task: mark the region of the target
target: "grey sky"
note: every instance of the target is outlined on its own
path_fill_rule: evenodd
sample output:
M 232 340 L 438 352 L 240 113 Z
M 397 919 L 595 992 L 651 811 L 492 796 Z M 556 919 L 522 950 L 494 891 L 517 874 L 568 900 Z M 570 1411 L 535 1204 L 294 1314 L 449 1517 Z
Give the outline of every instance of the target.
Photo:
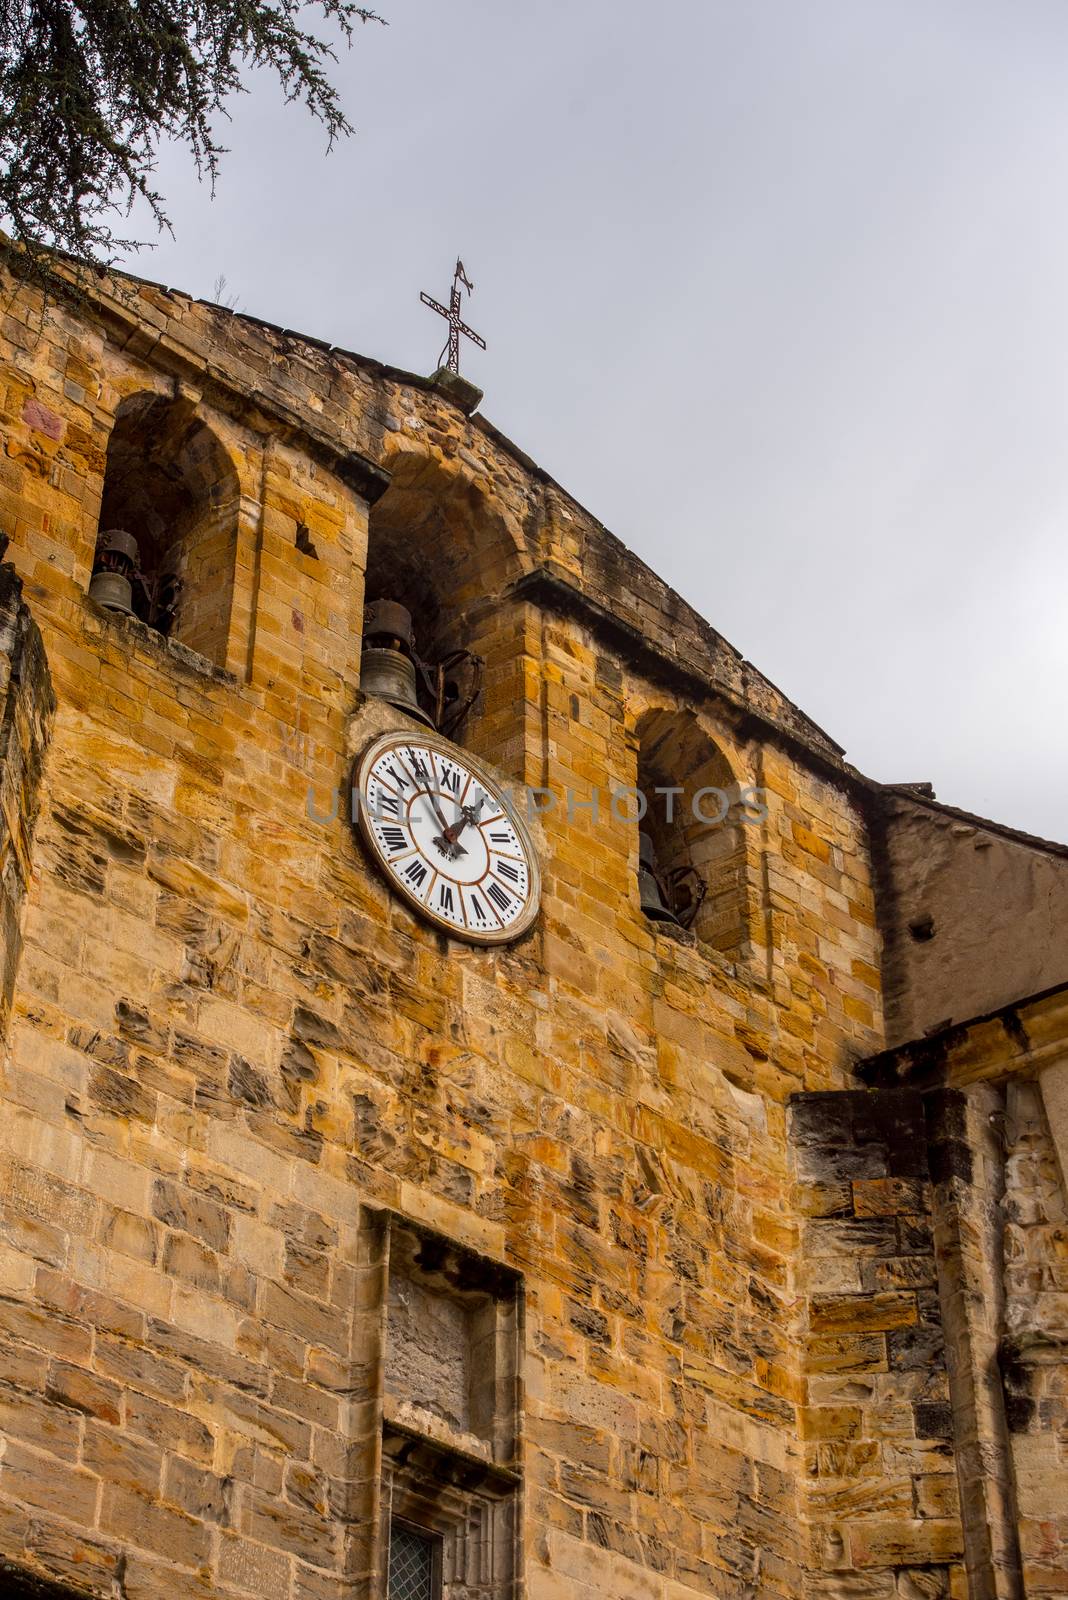
M 1068 751 L 1064 735 L 1068 650 L 1068 4 L 1060 0 L 692 0 L 643 7 L 634 0 L 379 0 L 390 27 L 363 29 L 337 70 L 356 135 L 326 159 L 320 129 L 265 81 L 237 100 L 216 200 L 196 186 L 184 157 L 167 153 L 159 173 L 178 235 L 131 264 L 144 274 L 206 296 L 220 272 L 243 309 L 408 368 L 431 371 L 443 338 L 441 322 L 418 303 L 420 288 L 445 297 L 457 252 L 477 285 L 468 315 L 490 350 L 465 352 L 463 369 L 487 391 L 483 411 L 679 590 L 877 779 L 934 781 L 940 799 L 1061 840 L 1068 839 Z

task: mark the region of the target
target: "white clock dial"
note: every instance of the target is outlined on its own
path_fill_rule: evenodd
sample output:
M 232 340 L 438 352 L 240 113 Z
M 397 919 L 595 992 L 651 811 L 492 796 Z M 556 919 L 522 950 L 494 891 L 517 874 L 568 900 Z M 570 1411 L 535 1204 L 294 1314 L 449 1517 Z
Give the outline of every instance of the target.
M 524 822 L 513 812 L 499 786 L 481 765 L 437 735 L 392 733 L 376 739 L 355 763 L 352 812 L 371 855 L 394 888 L 431 922 L 460 938 L 485 945 L 515 939 L 530 926 L 538 910 L 540 875 L 536 856 Z

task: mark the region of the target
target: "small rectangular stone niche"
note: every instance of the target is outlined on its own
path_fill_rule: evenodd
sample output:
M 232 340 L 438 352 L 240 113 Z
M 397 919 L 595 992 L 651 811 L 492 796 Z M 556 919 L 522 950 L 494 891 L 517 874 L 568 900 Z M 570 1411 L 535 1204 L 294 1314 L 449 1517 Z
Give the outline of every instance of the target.
M 389 1230 L 388 1276 L 383 1398 L 387 1418 L 422 1435 L 486 1461 L 502 1464 L 512 1462 L 517 1449 L 519 1296 L 519 1275 L 434 1233 L 392 1217 Z

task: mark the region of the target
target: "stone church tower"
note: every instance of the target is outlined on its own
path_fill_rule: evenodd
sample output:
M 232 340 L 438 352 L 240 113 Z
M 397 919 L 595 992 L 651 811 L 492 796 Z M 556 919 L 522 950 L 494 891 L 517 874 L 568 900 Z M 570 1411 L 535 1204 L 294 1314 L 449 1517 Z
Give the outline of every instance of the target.
M 73 308 L 4 281 L 0 527 L 11 542 L 0 575 L 2 991 L 0 995 L 0 1593 L 105 1600 L 962 1600 L 1068 1595 L 1068 851 L 940 805 L 923 786 L 882 787 L 471 405 L 475 396 L 145 283 L 103 279 Z

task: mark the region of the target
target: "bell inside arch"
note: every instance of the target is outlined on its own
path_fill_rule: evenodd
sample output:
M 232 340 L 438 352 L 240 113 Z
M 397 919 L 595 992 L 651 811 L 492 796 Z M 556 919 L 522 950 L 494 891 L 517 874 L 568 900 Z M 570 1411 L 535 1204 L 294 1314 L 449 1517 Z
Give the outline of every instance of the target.
M 93 569 L 88 589 L 89 597 L 102 607 L 127 615 L 134 615 L 132 581 L 138 570 L 139 550 L 136 539 L 123 529 L 110 529 L 100 534 L 96 549 Z
M 652 920 L 678 923 L 678 918 L 667 902 L 664 892 L 651 836 L 643 831 L 639 833 L 639 869 L 638 874 L 641 911 Z
M 361 689 L 367 694 L 379 697 L 430 728 L 434 726 L 433 720 L 418 703 L 416 688 L 417 683 L 412 618 L 408 610 L 397 602 L 383 599 L 373 603 L 365 608 L 361 662 Z

